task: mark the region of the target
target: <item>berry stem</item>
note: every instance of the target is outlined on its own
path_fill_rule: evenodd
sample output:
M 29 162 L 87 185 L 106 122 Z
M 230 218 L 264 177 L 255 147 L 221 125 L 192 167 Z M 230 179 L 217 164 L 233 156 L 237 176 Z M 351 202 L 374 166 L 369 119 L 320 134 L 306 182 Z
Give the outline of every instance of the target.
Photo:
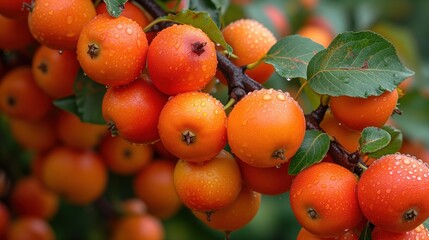
M 234 99 L 236 102 L 242 98 L 248 93 L 255 90 L 262 89 L 263 86 L 255 81 L 247 75 L 245 73 L 245 67 L 243 68 L 238 67 L 231 62 L 228 57 L 217 51 L 217 56 L 218 64 L 217 68 L 223 73 L 227 80 L 228 84 L 228 90 L 230 99 Z M 167 14 L 155 1 L 151 0 L 135 0 L 154 18 L 159 18 L 164 16 Z M 150 31 L 159 31 L 171 25 L 171 22 L 165 22 L 157 21 L 156 24 L 150 27 Z M 145 32 L 149 30 L 145 28 Z
M 328 154 L 333 158 L 334 162 L 348 169 L 353 172 L 357 173 L 358 175 L 362 172 L 363 168 L 356 166 L 364 165 L 361 158 L 360 154 L 358 152 L 350 153 L 345 150 L 337 141 L 333 140 L 330 144 L 328 151 Z M 318 108 L 306 115 L 306 125 L 308 130 L 316 130 L 324 132 L 320 127 L 320 124 L 323 119 L 326 112 L 329 106 L 321 103 Z

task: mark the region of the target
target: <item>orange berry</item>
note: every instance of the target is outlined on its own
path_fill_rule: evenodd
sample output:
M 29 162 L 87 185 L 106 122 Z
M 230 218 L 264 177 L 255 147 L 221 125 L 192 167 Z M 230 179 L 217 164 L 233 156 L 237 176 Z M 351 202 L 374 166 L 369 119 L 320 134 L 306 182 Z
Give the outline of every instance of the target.
M 84 72 L 93 80 L 104 85 L 114 87 L 129 84 L 140 76 L 146 64 L 146 59 L 148 44 L 145 34 L 140 26 L 134 21 L 128 18 L 121 16 L 114 18 L 105 13 L 96 16 L 84 27 L 77 43 L 77 56 L 80 64 Z
M 370 96 L 366 98 L 362 98 L 345 96 L 331 97 L 330 100 L 330 108 L 332 113 L 339 122 L 350 128 L 360 131 L 369 126 L 382 127 L 392 114 L 396 106 L 398 99 L 398 93 L 396 89 L 391 92 L 387 91 L 378 96 Z
M 100 153 L 102 157 L 110 171 L 117 174 L 122 175 L 130 175 L 135 173 L 140 170 L 151 162 L 153 158 L 153 151 L 151 145 L 141 144 L 133 144 L 125 140 L 119 136 L 115 137 L 110 136 L 106 136 L 101 143 L 100 148 Z
M 356 190 L 357 180 L 354 174 L 347 169 L 337 164 L 326 162 L 322 162 L 313 165 L 305 169 L 298 174 L 293 181 L 290 190 L 290 202 L 292 210 L 299 223 L 307 230 L 313 234 L 323 237 L 333 237 L 341 235 L 346 231 L 355 227 L 360 222 L 362 215 L 356 195 Z
M 30 33 L 26 19 L 9 19 L 4 16 L 0 15 L 0 49 L 14 50 L 18 49 L 22 49 L 27 46 L 34 42 L 34 39 Z
M 0 108 L 8 117 L 18 118 L 33 121 L 41 120 L 52 108 L 52 100 L 36 83 L 32 75 L 31 67 L 23 66 L 22 67 L 18 67 L 8 72 L 0 82 Z
M 242 161 L 254 167 L 273 167 L 286 162 L 294 155 L 301 145 L 304 138 L 306 125 L 303 111 L 296 101 L 286 92 L 270 89 L 261 89 L 248 94 L 236 104 L 230 113 L 228 119 L 227 128 L 228 142 L 232 152 Z
M 425 228 L 423 224 L 421 224 L 414 229 L 406 232 L 399 232 L 401 233 L 391 232 L 387 231 L 379 227 L 375 226 L 371 233 L 371 238 L 374 240 L 429 240 L 429 229 Z
M 357 194 L 360 206 L 365 217 L 376 226 L 388 231 L 395 232 L 400 232 L 411 231 L 425 221 L 429 216 L 429 169 L 422 161 L 406 155 L 395 154 L 386 155 L 373 162 L 366 171 L 362 174 L 357 187 Z
M 245 186 L 243 186 L 239 194 L 235 200 L 230 204 L 224 208 L 213 211 L 205 212 L 191 211 L 197 218 L 210 227 L 217 230 L 225 232 L 231 232 L 239 229 L 243 227 L 247 224 L 254 218 L 258 211 L 260 206 L 261 198 L 261 194 L 260 194 Z
M 120 219 L 115 224 L 113 231 L 112 240 L 135 240 L 139 239 L 152 240 L 160 240 L 164 239 L 164 229 L 162 223 L 156 218 L 150 215 L 141 215 L 137 216 L 132 216 L 124 217 Z
M 65 1 L 49 0 L 36 0 L 32 8 L 28 17 L 28 26 L 34 38 L 40 43 L 50 48 L 64 50 L 68 49 L 72 50 L 76 49 L 79 36 L 83 28 L 96 14 L 95 8 L 91 0 L 69 0 Z
M 87 149 L 91 149 L 95 147 L 100 143 L 102 139 L 108 132 L 105 126 L 91 123 L 83 122 L 79 119 L 79 117 L 69 112 L 61 111 L 59 114 L 56 127 L 57 134 L 62 143 L 68 146 L 76 148 Z
M 311 25 L 307 25 L 302 27 L 297 31 L 297 34 L 310 39 L 326 48 L 327 48 L 333 39 L 334 38 L 330 32 L 318 26 Z
M 146 205 L 149 213 L 161 219 L 166 219 L 171 217 L 178 212 L 182 204 L 175 190 L 173 176 L 175 165 L 174 161 L 158 159 L 153 161 L 146 166 L 139 172 L 136 175 L 134 181 L 134 192 Z
M 329 110 L 325 115 L 321 123 L 320 122 L 320 127 L 328 134 L 332 137 L 343 147 L 349 152 L 354 152 L 358 149 L 359 145 L 359 141 L 361 134 L 360 132 L 349 128 L 339 122 L 333 115 Z
M 79 69 L 79 64 L 76 57 L 76 53 L 74 51 L 64 50 L 60 52 L 57 50 L 51 49 L 42 45 L 38 48 L 33 57 L 32 64 L 32 72 L 35 80 L 39 87 L 51 97 L 55 99 L 67 97 L 73 94 L 73 85 Z
M 138 6 L 136 2 L 133 2 L 129 1 L 124 4 L 124 9 L 121 14 L 123 16 L 129 18 L 133 20 L 139 24 L 141 28 L 145 28 L 150 22 L 151 21 L 145 13 L 142 7 Z M 107 12 L 107 7 L 105 3 L 106 2 L 101 2 L 96 8 L 97 15 L 98 14 L 108 13 Z
M 168 101 L 162 110 L 159 119 L 158 127 L 160 138 L 167 150 L 182 160 L 194 162 L 200 162 L 209 160 L 216 156 L 224 147 L 226 143 L 226 125 L 227 119 L 226 114 L 220 101 L 206 93 L 200 92 L 189 92 L 176 95 Z
M 233 52 L 238 58 L 231 59 L 234 64 L 240 67 L 246 65 L 256 62 L 265 56 L 269 50 L 277 41 L 273 34 L 265 27 L 260 23 L 255 20 L 249 19 L 242 19 L 231 23 L 222 30 L 223 35 L 227 43 L 233 48 Z M 274 71 L 274 67 L 272 65 L 265 63 L 260 63 L 256 68 L 245 71 L 247 75 L 259 83 L 263 83 L 268 80 Z
M 126 86 L 118 88 L 109 88 L 104 96 L 102 104 L 102 114 L 112 132 L 112 134 L 120 136 L 126 140 L 135 143 L 150 143 L 159 139 L 158 128 L 157 129 L 160 113 L 167 100 L 167 96 L 159 91 L 150 83 L 143 79 L 139 79 Z
M 102 160 L 99 155 L 88 150 L 79 150 L 67 147 L 56 147 L 49 152 L 45 157 L 42 172 L 42 178 L 43 182 L 48 188 L 57 193 L 71 203 L 78 205 L 85 205 L 90 203 L 100 196 L 103 192 L 107 183 L 107 172 Z
M 174 183 L 178 196 L 187 207 L 193 210 L 204 211 L 218 210 L 223 208 L 230 204 L 235 200 L 239 193 L 241 188 L 241 179 L 240 170 L 236 161 L 231 154 L 224 150 L 222 150 L 216 157 L 208 161 L 201 163 L 193 163 L 180 160 L 176 164 L 174 172 Z
M 201 30 L 189 25 L 174 25 L 160 31 L 150 44 L 148 52 L 148 72 L 155 86 L 163 92 L 169 95 L 177 95 L 175 94 L 191 91 L 197 91 L 202 89 L 209 83 L 216 73 L 217 63 L 216 52 L 214 44 L 206 34 Z

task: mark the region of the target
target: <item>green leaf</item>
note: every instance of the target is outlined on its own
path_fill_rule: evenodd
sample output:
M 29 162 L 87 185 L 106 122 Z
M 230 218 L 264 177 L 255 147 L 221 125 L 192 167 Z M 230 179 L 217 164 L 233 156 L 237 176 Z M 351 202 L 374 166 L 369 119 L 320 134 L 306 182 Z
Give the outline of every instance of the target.
M 128 1 L 126 0 L 104 0 L 104 1 L 106 4 L 107 10 L 108 12 L 111 16 L 116 18 L 119 17 L 124 9 L 124 4 Z
M 232 47 L 227 44 L 220 30 L 216 24 L 211 18 L 207 12 L 199 12 L 188 10 L 184 10 L 174 15 L 172 13 L 158 19 L 155 21 L 171 21 L 183 24 L 188 24 L 200 29 L 205 32 L 208 36 L 214 43 L 218 44 L 228 51 L 228 53 L 232 53 Z
M 414 74 L 414 72 L 408 69 L 403 65 L 398 57 L 393 45 L 380 35 L 370 31 L 362 31 L 360 32 L 346 32 L 339 35 L 334 39 L 327 49 L 321 51 L 314 56 L 311 60 L 308 67 L 307 74 L 309 84 L 314 90 L 320 94 L 335 96 L 345 95 L 355 97 L 365 97 L 379 95 L 386 91 L 391 91 L 406 78 Z
M 284 38 L 279 41 L 272 47 L 264 58 L 265 62 L 271 64 L 275 67 L 277 73 L 283 77 L 288 79 L 300 77 L 301 78 L 306 78 L 307 67 L 309 62 L 316 53 L 324 49 L 320 44 L 316 43 L 311 40 L 307 38 L 302 37 L 298 35 L 293 35 Z
M 81 121 L 86 122 L 98 124 L 105 124 L 105 121 L 102 115 L 101 108 L 103 98 L 106 91 L 106 86 L 102 85 L 95 82 L 85 75 L 81 69 L 76 78 L 74 86 L 74 90 L 76 98 L 77 115 L 80 117 Z
M 368 127 L 362 130 L 361 136 L 359 140 L 360 150 L 364 153 L 372 153 L 381 149 L 387 146 L 391 140 L 391 135 L 386 131 L 380 128 L 374 127 Z
M 304 140 L 302 144 L 296 153 L 293 157 L 290 164 L 288 172 L 290 174 L 297 174 L 304 169 L 322 160 L 326 154 L 329 148 L 330 142 L 329 136 L 325 133 L 319 131 L 313 130 L 307 130 L 305 134 Z
M 222 16 L 226 11 L 229 5 L 229 1 L 227 0 L 191 0 L 189 4 L 189 9 L 194 11 L 198 11 L 207 12 L 210 16 L 217 26 L 219 28 L 221 28 L 222 20 Z
M 388 154 L 392 154 L 398 152 L 402 146 L 403 136 L 401 131 L 391 126 L 383 126 L 382 129 L 388 132 L 391 138 L 391 139 L 388 145 L 377 151 L 368 154 L 369 157 L 376 158 L 380 158 L 380 157 Z
M 369 223 L 369 221 L 366 226 L 363 230 L 359 238 L 359 240 L 371 240 L 371 227 Z
M 76 98 L 75 95 L 73 95 L 71 96 L 59 99 L 53 101 L 53 104 L 59 108 L 68 112 L 78 115 L 78 110 L 76 102 Z

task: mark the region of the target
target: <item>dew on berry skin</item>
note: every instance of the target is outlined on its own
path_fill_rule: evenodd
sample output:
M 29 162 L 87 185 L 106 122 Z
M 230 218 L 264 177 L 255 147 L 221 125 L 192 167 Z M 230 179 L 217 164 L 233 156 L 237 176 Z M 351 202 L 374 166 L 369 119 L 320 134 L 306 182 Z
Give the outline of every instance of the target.
M 275 166 L 277 169 L 281 168 L 281 164 L 279 164 Z
M 132 35 L 133 34 L 133 30 L 129 28 L 127 28 L 126 31 L 127 34 Z
M 262 99 L 267 101 L 272 99 L 271 95 L 267 94 L 265 94 L 262 98 Z
M 396 160 L 401 160 L 402 159 L 402 155 L 400 154 L 396 154 L 395 159 Z
M 286 99 L 284 95 L 282 94 L 278 94 L 276 97 L 277 99 L 281 101 L 285 101 Z
M 405 158 L 403 162 L 405 163 L 403 164 L 409 165 L 411 162 L 409 158 Z

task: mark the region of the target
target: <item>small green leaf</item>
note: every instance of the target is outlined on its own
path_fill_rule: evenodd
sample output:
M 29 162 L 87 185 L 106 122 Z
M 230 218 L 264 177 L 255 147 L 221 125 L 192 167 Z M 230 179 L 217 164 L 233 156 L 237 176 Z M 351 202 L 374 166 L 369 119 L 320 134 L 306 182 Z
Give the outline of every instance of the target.
M 275 67 L 277 73 L 283 77 L 288 79 L 300 77 L 301 78 L 307 78 L 307 67 L 309 62 L 315 54 L 324 49 L 320 44 L 316 43 L 311 40 L 307 38 L 302 37 L 298 35 L 293 35 L 284 38 L 279 41 L 272 47 L 264 58 L 264 62 L 271 64 Z
M 374 127 L 368 127 L 364 129 L 363 129 L 359 142 L 361 152 L 366 153 L 371 153 L 379 150 L 387 146 L 391 140 L 391 135 L 386 131 L 380 128 Z
M 335 96 L 345 95 L 355 97 L 365 97 L 379 95 L 386 91 L 391 91 L 406 78 L 413 75 L 414 72 L 406 68 L 400 61 L 393 45 L 380 35 L 370 31 L 363 31 L 359 32 L 346 32 L 339 35 L 334 39 L 327 49 L 321 51 L 312 58 L 308 66 L 307 75 L 309 84 L 317 93 Z
M 124 4 L 128 1 L 126 0 L 104 0 L 104 1 L 106 4 L 107 10 L 108 12 L 111 16 L 116 18 L 119 17 L 124 9 Z
M 74 90 L 76 98 L 76 102 L 77 110 L 78 115 L 83 122 L 86 122 L 98 124 L 105 124 L 105 121 L 102 115 L 101 108 L 103 98 L 106 91 L 106 86 L 102 85 L 95 82 L 85 75 L 81 69 L 76 78 L 74 86 Z
M 322 160 L 326 154 L 329 148 L 330 142 L 329 136 L 325 133 L 319 131 L 313 130 L 307 130 L 305 134 L 304 140 L 301 146 L 291 160 L 288 172 L 290 174 L 297 174 L 304 169 Z
M 204 31 L 212 41 L 216 44 L 218 44 L 228 51 L 228 53 L 232 53 L 232 47 L 227 44 L 220 30 L 216 24 L 211 18 L 207 12 L 199 12 L 188 10 L 184 10 L 174 15 L 171 14 L 157 19 L 156 21 L 172 21 L 178 23 L 191 25 Z
M 78 110 L 76 102 L 76 98 L 75 95 L 73 95 L 71 96 L 59 99 L 53 101 L 53 104 L 59 108 L 68 112 L 78 115 Z
M 369 221 L 366 226 L 363 230 L 359 238 L 359 240 L 371 240 L 371 227 L 369 223 Z
M 377 151 L 368 154 L 369 157 L 376 158 L 380 158 L 380 157 L 388 154 L 392 154 L 398 152 L 402 146 L 403 136 L 401 131 L 391 126 L 383 126 L 382 129 L 388 132 L 391 138 L 391 139 L 388 145 Z

